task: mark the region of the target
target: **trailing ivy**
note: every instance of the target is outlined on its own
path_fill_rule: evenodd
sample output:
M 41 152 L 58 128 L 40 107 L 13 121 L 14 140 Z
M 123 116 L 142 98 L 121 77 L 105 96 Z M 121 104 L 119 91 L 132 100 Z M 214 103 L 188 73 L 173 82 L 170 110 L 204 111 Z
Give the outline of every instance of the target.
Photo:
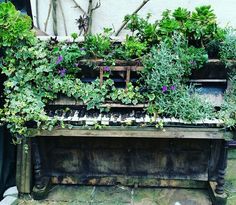
M 3 51 L 3 57 L 0 61 L 1 72 L 8 77 L 4 84 L 5 105 L 0 111 L 1 121 L 5 122 L 16 136 L 29 135 L 28 125 L 31 123 L 41 129 L 51 129 L 55 126 L 65 126 L 56 119 L 50 119 L 45 110 L 45 106 L 62 94 L 84 103 L 87 109 L 99 109 L 104 112 L 102 104 L 109 101 L 117 103 L 136 105 L 140 103 L 149 103 L 148 112 L 155 115 L 180 118 L 191 122 L 200 119 L 211 118 L 214 114 L 214 108 L 209 104 L 201 100 L 198 95 L 194 93 L 194 87 L 188 86 L 187 82 L 192 70 L 201 68 L 208 58 L 203 46 L 216 39 L 222 39 L 219 34 L 215 16 L 209 6 L 201 7 L 192 12 L 179 8 L 172 13 L 168 11 L 164 12 L 160 22 L 149 23 L 150 14 L 146 19 L 141 18 L 136 15 L 127 16 L 125 21 L 129 21 L 127 27 L 134 33 L 130 36 L 128 35 L 123 43 L 113 43 L 110 38 L 112 30 L 107 28 L 103 34 L 87 35 L 83 43 L 76 43 L 75 40 L 79 35 L 72 34 L 73 42 L 59 42 L 55 39 L 45 42 L 38 41 L 30 30 L 31 20 L 17 12 L 11 3 L 2 3 L 0 7 L 0 28 L 5 30 L 0 32 L 0 46 Z M 140 73 L 141 79 L 134 84 L 128 83 L 127 88 L 116 88 L 115 84 L 111 78 L 112 68 L 115 64 L 117 59 L 128 60 L 138 59 L 144 66 L 144 70 Z M 92 63 L 85 65 L 79 63 L 86 58 L 89 63 L 91 59 L 102 59 L 105 63 L 103 84 L 97 79 L 89 83 L 82 82 L 82 70 L 96 68 Z M 221 52 L 230 57 L 221 55 L 225 59 L 231 58 L 234 50 L 226 39 L 221 48 Z M 229 108 L 224 108 L 226 118 L 235 112 L 233 106 L 234 100 L 228 99 Z M 23 24 L 21 33 L 18 28 Z M 11 33 L 12 29 L 16 31 Z

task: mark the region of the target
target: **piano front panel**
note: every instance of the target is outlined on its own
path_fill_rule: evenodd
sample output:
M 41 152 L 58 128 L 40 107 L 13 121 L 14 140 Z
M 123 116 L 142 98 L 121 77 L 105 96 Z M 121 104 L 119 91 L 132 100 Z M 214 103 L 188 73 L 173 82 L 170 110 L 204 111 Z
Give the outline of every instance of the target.
M 121 139 L 117 138 L 93 138 L 57 137 L 56 142 L 54 137 L 38 137 L 40 150 L 44 150 L 43 171 L 52 178 L 53 182 L 57 184 L 93 184 L 104 185 L 121 183 L 125 185 L 133 185 L 131 179 L 135 179 L 140 185 L 145 184 L 145 181 L 153 179 L 188 179 L 200 181 L 207 181 L 210 177 L 215 179 L 219 155 L 215 154 L 211 150 L 217 148 L 221 143 L 215 144 L 216 147 L 212 147 L 212 140 L 200 139 L 137 139 L 125 138 Z M 208 165 L 210 164 L 212 165 L 210 171 Z M 47 146 L 45 146 L 45 141 Z

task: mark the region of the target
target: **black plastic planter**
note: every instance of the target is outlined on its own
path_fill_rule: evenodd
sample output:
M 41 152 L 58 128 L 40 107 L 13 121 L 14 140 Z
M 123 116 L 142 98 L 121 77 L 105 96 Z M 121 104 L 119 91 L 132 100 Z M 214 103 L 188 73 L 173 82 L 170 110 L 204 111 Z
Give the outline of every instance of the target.
M 16 146 L 12 144 L 12 140 L 8 130 L 3 126 L 0 126 L 0 201 L 2 198 L 2 196 L 4 192 L 6 189 L 15 185 L 16 160 L 15 161 L 16 153 Z

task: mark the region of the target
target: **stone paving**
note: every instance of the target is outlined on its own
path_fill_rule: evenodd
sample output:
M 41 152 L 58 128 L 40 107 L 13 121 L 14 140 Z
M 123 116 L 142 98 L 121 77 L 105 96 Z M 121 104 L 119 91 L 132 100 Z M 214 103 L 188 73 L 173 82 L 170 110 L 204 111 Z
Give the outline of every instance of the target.
M 108 187 L 100 186 L 55 186 L 50 192 L 47 200 L 39 201 L 35 201 L 31 199 L 20 199 L 18 205 L 87 205 L 212 205 L 207 191 L 200 189 L 178 189 L 156 188 L 133 188 L 121 186 L 112 186 Z M 230 152 L 229 156 L 227 173 L 226 177 L 227 181 L 225 189 L 228 196 L 228 200 L 227 205 L 236 205 L 236 150 Z
M 211 203 L 207 192 L 203 190 L 177 189 L 169 189 L 147 188 L 132 188 L 120 186 L 104 187 L 72 186 L 67 187 L 65 186 L 56 186 L 49 195 L 48 200 L 42 201 L 37 202 L 33 200 L 20 200 L 19 205 L 40 205 L 55 204 L 62 205 L 66 204 L 73 205 L 135 205 L 211 205 Z

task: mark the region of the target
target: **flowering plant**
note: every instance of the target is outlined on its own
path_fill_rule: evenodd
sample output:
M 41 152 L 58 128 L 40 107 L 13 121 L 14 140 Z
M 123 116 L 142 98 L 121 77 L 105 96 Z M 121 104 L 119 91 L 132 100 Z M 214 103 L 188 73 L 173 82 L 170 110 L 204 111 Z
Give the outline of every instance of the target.
M 7 79 L 4 83 L 5 106 L 0 110 L 1 121 L 6 123 L 11 130 L 16 136 L 29 134 L 28 125 L 51 130 L 55 125 L 60 126 L 57 120 L 49 118 L 46 112 L 45 107 L 50 101 L 54 100 L 61 94 L 82 102 L 85 104 L 87 109 L 100 109 L 101 112 L 104 111 L 102 104 L 107 101 L 119 102 L 119 103 L 135 105 L 139 103 L 148 103 L 147 109 L 149 113 L 162 116 L 175 117 L 190 121 L 194 121 L 200 119 L 211 118 L 214 114 L 213 106 L 199 99 L 199 95 L 193 94 L 193 88 L 187 85 L 187 82 L 192 70 L 201 68 L 208 58 L 206 52 L 203 47 L 197 48 L 189 45 L 188 39 L 179 34 L 174 33 L 171 37 L 171 41 L 166 38 L 160 42 L 163 36 L 156 33 L 157 25 L 157 21 L 153 24 L 148 23 L 147 20 L 140 19 L 136 16 L 132 16 L 127 27 L 134 31 L 140 27 L 141 28 L 136 35 L 128 36 L 124 42 L 120 44 L 111 42 L 110 35 L 111 30 L 106 30 L 106 34 L 99 34 L 86 36 L 85 42 L 81 43 L 71 42 L 59 42 L 55 39 L 45 42 L 38 41 L 31 32 L 27 26 L 30 22 L 26 22 L 29 35 L 24 35 L 24 40 L 22 45 L 15 47 L 14 44 L 4 47 L 3 57 L 0 61 L 0 69 Z M 116 59 L 123 60 L 138 59 L 145 68 L 137 75 L 138 81 L 133 84 L 131 82 L 127 84 L 127 88 L 117 88 L 112 78 L 112 66 L 115 66 Z M 90 61 L 91 58 L 101 58 L 104 62 L 103 68 L 105 79 L 101 86 L 97 73 L 96 67 Z M 88 82 L 83 81 L 85 75 L 96 80 Z M 87 63 L 83 64 L 80 62 L 87 58 Z M 20 38 L 20 34 L 17 34 L 15 40 Z M 0 45 L 3 44 L 0 33 Z M 77 36 L 73 35 L 74 41 Z M 12 40 L 9 42 L 16 42 Z

